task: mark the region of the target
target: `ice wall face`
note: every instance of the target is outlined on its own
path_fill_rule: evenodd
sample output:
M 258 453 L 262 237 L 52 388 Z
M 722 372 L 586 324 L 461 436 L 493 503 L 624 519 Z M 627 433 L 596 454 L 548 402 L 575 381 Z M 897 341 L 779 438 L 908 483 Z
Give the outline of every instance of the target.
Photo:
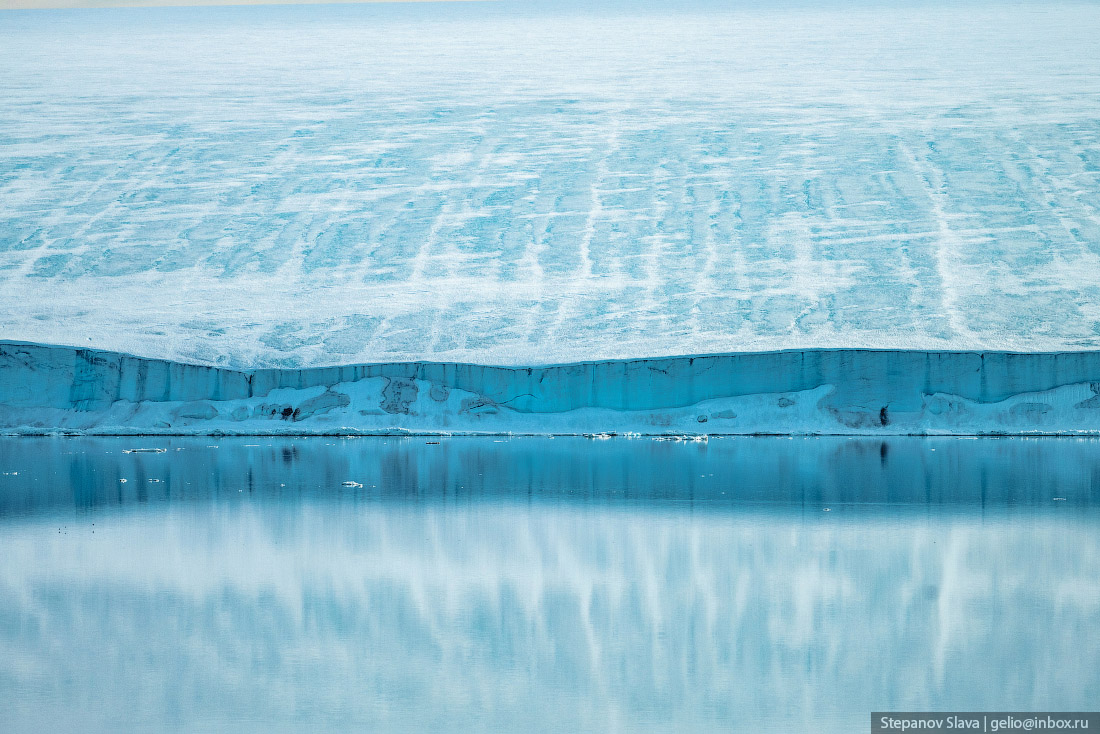
M 90 350 L 0 342 L 0 431 L 16 433 L 352 434 L 356 433 L 685 434 L 1100 434 L 1100 352 L 1048 354 L 833 350 L 811 350 L 572 364 L 529 369 L 449 363 L 386 363 L 326 368 L 240 371 L 154 360 Z
M 835 3 L 828 7 L 571 10 L 506 3 L 407 7 L 205 9 L 4 14 L 0 31 L 0 338 L 83 346 L 250 369 L 418 360 L 516 365 L 785 348 L 836 347 L 1051 350 L 1100 347 L 1100 6 L 1039 4 L 881 7 Z

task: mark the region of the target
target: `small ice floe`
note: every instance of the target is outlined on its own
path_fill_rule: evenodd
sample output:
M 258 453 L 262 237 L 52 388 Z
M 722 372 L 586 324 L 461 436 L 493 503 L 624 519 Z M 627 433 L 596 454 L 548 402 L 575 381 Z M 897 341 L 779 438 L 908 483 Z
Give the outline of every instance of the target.
M 581 434 L 586 438 L 593 440 L 606 440 L 611 438 L 616 434 L 612 433 L 602 432 L 600 433 L 587 433 Z
M 1054 501 L 1066 501 L 1066 498 L 1062 497 L 1055 497 L 1051 499 Z
M 128 480 L 124 478 L 120 479 L 119 478 L 119 483 L 126 483 Z
M 153 483 L 160 483 L 163 481 L 159 479 L 149 479 L 148 482 Z
M 128 454 L 135 453 L 164 453 L 168 450 L 165 448 L 135 448 L 133 449 L 126 449 L 122 452 Z
M 19 472 L 3 472 L 2 474 L 5 476 L 18 476 Z
M 823 512 L 829 512 L 832 510 L 829 508 L 823 508 Z
M 428 441 L 427 440 L 426 445 L 438 445 L 441 443 L 438 441 Z
M 347 487 L 362 488 L 363 484 L 353 481 L 343 481 L 341 485 Z

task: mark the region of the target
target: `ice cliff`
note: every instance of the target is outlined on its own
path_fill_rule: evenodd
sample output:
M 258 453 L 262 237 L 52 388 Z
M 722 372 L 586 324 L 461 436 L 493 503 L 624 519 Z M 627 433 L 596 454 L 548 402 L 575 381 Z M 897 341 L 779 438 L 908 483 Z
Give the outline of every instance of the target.
M 858 350 L 802 350 L 579 363 L 522 368 L 429 362 L 367 364 L 325 368 L 237 370 L 148 359 L 97 350 L 0 342 L 0 430 L 11 433 L 319 433 L 740 434 L 999 434 L 1100 433 L 1100 352 L 1033 353 Z

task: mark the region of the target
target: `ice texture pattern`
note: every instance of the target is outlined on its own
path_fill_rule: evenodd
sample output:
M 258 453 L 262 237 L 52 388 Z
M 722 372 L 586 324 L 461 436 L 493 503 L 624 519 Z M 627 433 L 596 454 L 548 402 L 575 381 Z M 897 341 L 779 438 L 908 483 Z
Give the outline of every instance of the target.
M 614 5 L 492 3 L 8 12 L 0 14 L 0 339 L 101 348 L 148 357 L 239 368 L 290 367 L 425 360 L 510 365 L 817 347 L 1049 351 L 1100 347 L 1100 6 L 1095 3 L 897 3 Z

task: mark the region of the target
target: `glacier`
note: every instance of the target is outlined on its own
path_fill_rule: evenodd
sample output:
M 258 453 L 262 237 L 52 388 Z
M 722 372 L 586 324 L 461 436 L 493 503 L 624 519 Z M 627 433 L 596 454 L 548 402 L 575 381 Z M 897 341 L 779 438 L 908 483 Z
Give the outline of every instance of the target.
M 0 342 L 0 432 L 16 434 L 71 433 L 102 434 L 583 434 L 596 438 L 617 434 L 699 437 L 724 434 L 949 435 L 1016 434 L 1100 435 L 1100 353 L 931 352 L 878 350 L 798 350 L 582 363 L 520 368 L 455 363 L 397 362 L 322 368 L 237 370 L 148 359 L 95 350 Z
M 1100 347 L 1100 6 L 1095 3 L 854 2 L 823 3 L 470 3 L 4 12 L 0 20 L 0 339 L 101 349 L 152 358 L 249 369 L 429 360 L 514 366 L 696 354 L 817 348 L 1073 351 Z
M 903 2 L 559 3 L 501 2 L 3 12 L 0 16 L 0 340 L 0 431 L 135 432 L 902 433 L 1095 432 L 1100 331 L 1100 25 L 1097 3 Z

